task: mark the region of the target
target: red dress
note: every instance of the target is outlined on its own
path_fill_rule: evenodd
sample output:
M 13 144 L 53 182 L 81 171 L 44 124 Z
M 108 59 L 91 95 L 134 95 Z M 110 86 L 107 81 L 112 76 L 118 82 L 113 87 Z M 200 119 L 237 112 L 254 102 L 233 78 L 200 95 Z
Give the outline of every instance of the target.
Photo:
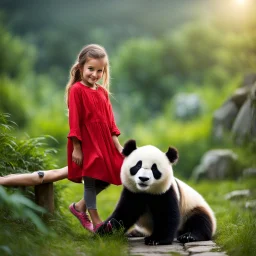
M 75 182 L 81 182 L 83 176 L 91 177 L 97 179 L 116 185 L 121 185 L 120 175 L 120 171 L 123 160 L 123 156 L 115 147 L 112 137 L 114 135 L 119 136 L 120 132 L 115 123 L 112 109 L 108 94 L 100 85 L 96 91 L 86 86 L 79 82 L 76 82 L 71 88 L 69 94 L 69 121 L 70 131 L 68 135 L 68 143 L 67 147 L 68 157 L 68 179 Z M 73 144 L 71 138 L 74 137 L 81 141 L 81 146 L 83 154 L 83 163 L 81 167 L 72 161 Z

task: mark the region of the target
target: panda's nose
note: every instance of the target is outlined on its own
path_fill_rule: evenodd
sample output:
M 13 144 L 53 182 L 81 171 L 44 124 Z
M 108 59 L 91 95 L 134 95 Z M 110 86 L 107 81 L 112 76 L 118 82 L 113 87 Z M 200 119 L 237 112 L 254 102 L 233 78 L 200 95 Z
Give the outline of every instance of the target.
M 143 182 L 148 181 L 150 179 L 147 177 L 139 177 L 139 179 Z

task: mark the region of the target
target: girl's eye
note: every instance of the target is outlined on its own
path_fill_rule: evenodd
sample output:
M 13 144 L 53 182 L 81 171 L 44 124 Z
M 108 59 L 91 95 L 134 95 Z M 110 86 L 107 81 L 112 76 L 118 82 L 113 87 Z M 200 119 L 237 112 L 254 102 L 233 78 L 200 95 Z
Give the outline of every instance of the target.
M 87 69 L 92 70 L 94 69 L 90 67 Z

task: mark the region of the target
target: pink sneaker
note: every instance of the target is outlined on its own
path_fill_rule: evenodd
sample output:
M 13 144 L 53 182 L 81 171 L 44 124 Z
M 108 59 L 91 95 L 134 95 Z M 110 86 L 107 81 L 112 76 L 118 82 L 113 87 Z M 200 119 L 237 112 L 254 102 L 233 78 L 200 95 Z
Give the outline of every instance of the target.
M 112 224 L 110 222 L 109 220 L 104 228 L 104 231 L 102 232 L 106 233 L 110 233 L 112 230 Z M 102 222 L 94 226 L 93 231 L 96 232 L 97 232 L 97 230 L 106 222 Z
M 77 211 L 75 208 L 75 203 L 72 203 L 69 207 L 70 212 L 78 219 L 84 228 L 92 232 L 94 232 L 93 224 L 91 222 L 88 215 L 86 213 Z

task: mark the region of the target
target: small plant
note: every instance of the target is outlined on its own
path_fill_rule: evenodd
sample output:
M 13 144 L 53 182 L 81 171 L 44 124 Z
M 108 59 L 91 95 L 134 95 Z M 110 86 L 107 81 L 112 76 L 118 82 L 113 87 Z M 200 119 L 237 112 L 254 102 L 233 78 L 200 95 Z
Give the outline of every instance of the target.
M 53 153 L 57 153 L 55 149 L 51 149 L 45 148 L 46 144 L 46 140 L 49 138 L 55 140 L 52 136 L 43 136 L 35 138 L 29 138 L 27 135 L 27 139 L 23 140 L 19 140 L 11 134 L 16 124 L 10 120 L 10 115 L 6 114 L 0 113 L 0 175 L 6 175 L 10 173 L 19 173 L 30 172 L 35 170 L 46 169 L 50 167 L 57 167 L 52 164 L 52 160 L 50 157 Z

